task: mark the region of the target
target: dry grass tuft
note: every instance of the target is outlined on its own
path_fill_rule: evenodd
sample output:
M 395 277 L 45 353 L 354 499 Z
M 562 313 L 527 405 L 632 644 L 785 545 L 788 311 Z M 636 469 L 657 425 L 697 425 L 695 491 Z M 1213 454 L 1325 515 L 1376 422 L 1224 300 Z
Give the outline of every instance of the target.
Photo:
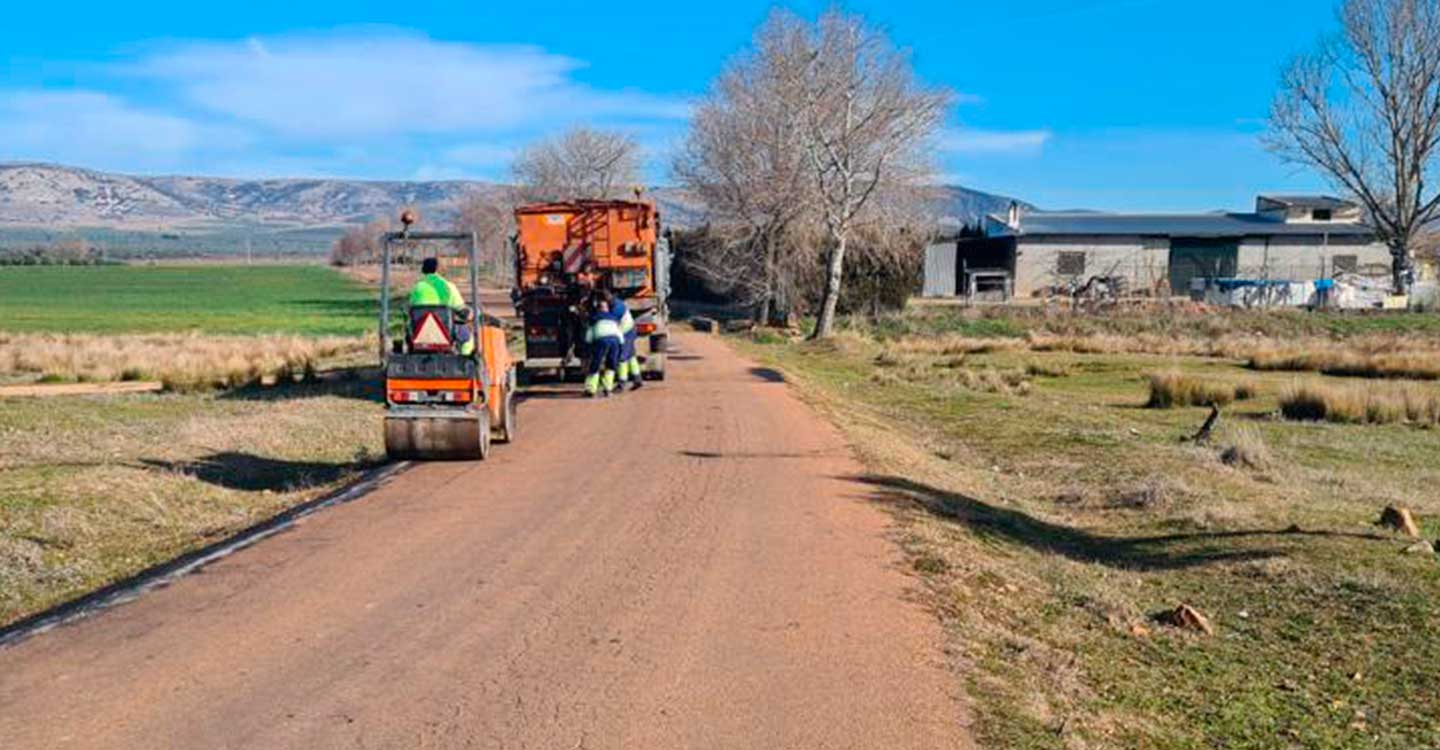
M 1150 391 L 1149 398 L 1146 404 L 1147 408 L 1166 409 L 1183 406 L 1207 406 L 1212 405 L 1225 406 L 1243 397 L 1248 398 L 1254 395 L 1255 389 L 1248 385 L 1241 387 L 1229 382 L 1210 380 L 1187 375 L 1176 371 L 1151 373 L 1148 377 Z
M 1440 425 L 1440 393 L 1413 384 L 1384 386 L 1334 386 L 1313 384 L 1296 384 L 1280 396 L 1281 414 L 1287 419 L 1298 421 L 1322 421 L 1353 424 L 1391 424 L 1407 422 L 1422 425 Z
M 1230 430 L 1228 443 L 1219 456 L 1222 462 L 1229 466 L 1263 471 L 1273 465 L 1273 455 L 1259 430 L 1252 425 L 1241 425 Z
M 1254 370 L 1312 372 L 1330 375 L 1353 377 L 1433 380 L 1440 379 L 1440 353 L 1432 349 L 1412 348 L 1402 351 L 1407 342 L 1387 340 L 1376 340 L 1367 342 L 1353 343 L 1343 347 L 1334 345 L 1302 348 L 1259 348 L 1249 356 L 1249 366 Z
M 59 334 L 0 334 L 0 377 L 29 376 L 40 382 L 100 382 L 157 380 L 170 390 L 187 391 L 237 387 L 267 379 L 282 380 L 307 376 L 323 361 L 367 352 L 370 344 L 364 337 L 228 336 L 189 334 L 121 335 Z
M 993 368 L 973 369 L 955 370 L 958 383 L 969 390 L 1004 395 L 1027 395 L 1032 391 L 1032 386 L 1024 370 L 1014 369 L 997 369 Z
M 1042 377 L 1061 378 L 1070 376 L 1072 372 L 1072 363 L 1063 361 L 1049 361 L 1031 360 L 1025 365 L 1026 373 L 1033 377 Z
M 934 337 L 908 337 L 896 343 L 893 347 L 895 351 L 906 354 L 941 356 L 949 356 L 990 353 L 1004 351 L 1013 351 L 1023 349 L 1026 345 L 1023 340 L 1011 338 L 978 338 L 950 335 Z

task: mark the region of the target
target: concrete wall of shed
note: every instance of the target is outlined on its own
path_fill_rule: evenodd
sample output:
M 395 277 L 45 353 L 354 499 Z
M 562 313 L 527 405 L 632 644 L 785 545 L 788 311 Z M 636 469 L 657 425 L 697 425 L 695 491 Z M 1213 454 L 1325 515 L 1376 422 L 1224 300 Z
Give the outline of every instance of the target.
M 1020 237 L 1017 247 L 1015 294 L 1018 298 L 1032 296 L 1038 291 L 1075 282 L 1082 283 L 1092 276 L 1120 276 L 1126 278 L 1132 291 L 1153 289 L 1168 273 L 1169 239 L 1161 237 L 1098 237 L 1033 238 Z M 1086 254 L 1084 275 L 1070 276 L 1060 273 L 1060 253 L 1081 252 Z
M 1331 277 L 1334 273 L 1336 256 L 1355 256 L 1360 272 L 1380 276 L 1388 276 L 1391 259 L 1388 249 L 1383 245 L 1351 237 L 1297 237 L 1277 236 L 1269 238 L 1249 238 L 1242 241 L 1239 250 L 1239 276 L 1247 278 L 1267 278 L 1277 280 L 1310 281 Z

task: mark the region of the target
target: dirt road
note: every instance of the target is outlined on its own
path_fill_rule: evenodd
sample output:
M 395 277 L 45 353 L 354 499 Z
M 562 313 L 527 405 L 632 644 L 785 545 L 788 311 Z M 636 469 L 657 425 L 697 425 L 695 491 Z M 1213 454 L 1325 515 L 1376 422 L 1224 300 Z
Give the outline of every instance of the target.
M 0 651 L 0 746 L 22 748 L 968 748 L 953 680 L 943 669 L 938 625 L 907 597 L 913 585 L 887 535 L 888 520 L 848 478 L 860 472 L 838 435 L 797 401 L 777 374 L 752 367 L 712 338 L 681 336 L 670 380 L 622 398 L 593 402 L 551 395 L 522 405 L 522 439 L 482 464 L 428 464 L 404 473 L 361 500 L 311 516 L 295 528 L 118 607 Z

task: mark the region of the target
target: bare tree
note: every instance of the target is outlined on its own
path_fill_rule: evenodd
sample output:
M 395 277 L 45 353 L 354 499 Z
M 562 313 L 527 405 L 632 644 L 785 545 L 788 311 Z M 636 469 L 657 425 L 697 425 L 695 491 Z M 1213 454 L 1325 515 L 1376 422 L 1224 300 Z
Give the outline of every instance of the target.
M 461 204 L 455 221 L 457 229 L 475 233 L 479 244 L 479 261 L 482 267 L 488 267 L 495 278 L 505 280 L 512 269 L 509 248 L 509 237 L 515 230 L 512 204 L 514 200 L 509 190 L 498 187 L 493 190 L 477 191 L 468 196 Z
M 795 15 L 777 10 L 756 33 L 752 49 L 730 62 L 695 111 L 687 141 L 671 168 L 678 183 L 704 204 L 712 226 L 693 268 L 746 303 L 754 304 L 757 322 L 769 323 L 779 307 L 782 317 L 798 294 L 797 277 L 808 264 L 795 262 L 809 247 L 802 239 L 805 214 L 813 205 L 797 85 L 808 62 L 809 45 L 805 23 Z
M 687 144 L 673 168 L 678 181 L 705 204 L 715 225 L 698 269 L 756 302 L 762 320 L 775 300 L 796 297 L 813 280 L 816 263 L 823 263 L 820 316 L 814 335 L 821 338 L 831 333 L 842 290 L 847 249 L 856 233 L 865 232 L 865 267 L 870 270 L 913 261 L 914 236 L 892 243 L 912 225 L 930 169 L 923 150 L 941 121 L 950 98 L 948 93 L 917 85 L 907 57 L 860 19 L 833 10 L 812 24 L 780 10 L 757 32 L 752 49 L 730 63 L 697 109 Z
M 519 197 L 526 202 L 558 200 L 615 198 L 641 182 L 641 156 L 639 144 L 628 135 L 591 129 L 586 127 L 576 127 L 555 138 L 540 141 L 525 148 L 510 167 Z
M 1314 52 L 1296 58 L 1284 74 L 1281 89 L 1273 106 L 1267 145 L 1284 159 L 1314 168 L 1366 208 L 1379 238 L 1391 249 L 1394 291 L 1408 292 L 1416 239 L 1428 224 L 1440 218 L 1440 196 L 1431 182 L 1440 152 L 1440 0 L 1344 0 L 1339 12 L 1344 31 Z
M 872 200 L 881 192 L 917 188 L 928 180 L 930 172 L 924 149 L 940 125 L 951 99 L 949 92 L 924 88 L 916 80 L 906 54 L 893 48 L 882 34 L 866 25 L 862 18 L 831 10 L 820 18 L 811 41 L 810 61 L 798 83 L 804 97 L 800 108 L 806 134 L 806 149 L 818 207 L 828 238 L 824 291 L 813 338 L 827 337 L 832 332 L 843 284 L 844 261 L 849 242 Z
M 330 251 L 330 262 L 336 266 L 350 266 L 377 261 L 380 256 L 380 236 L 390 228 L 388 222 L 381 220 L 374 220 L 362 227 L 354 227 L 348 230 L 340 237 L 335 240 Z

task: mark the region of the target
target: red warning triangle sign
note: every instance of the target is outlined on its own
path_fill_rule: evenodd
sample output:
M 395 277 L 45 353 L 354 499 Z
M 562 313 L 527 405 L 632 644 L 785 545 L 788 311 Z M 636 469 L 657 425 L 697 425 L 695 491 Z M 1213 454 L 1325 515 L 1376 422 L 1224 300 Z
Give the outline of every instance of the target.
M 451 337 L 436 314 L 432 312 L 425 312 L 411 340 L 412 346 L 419 349 L 432 350 L 445 349 L 452 345 Z

